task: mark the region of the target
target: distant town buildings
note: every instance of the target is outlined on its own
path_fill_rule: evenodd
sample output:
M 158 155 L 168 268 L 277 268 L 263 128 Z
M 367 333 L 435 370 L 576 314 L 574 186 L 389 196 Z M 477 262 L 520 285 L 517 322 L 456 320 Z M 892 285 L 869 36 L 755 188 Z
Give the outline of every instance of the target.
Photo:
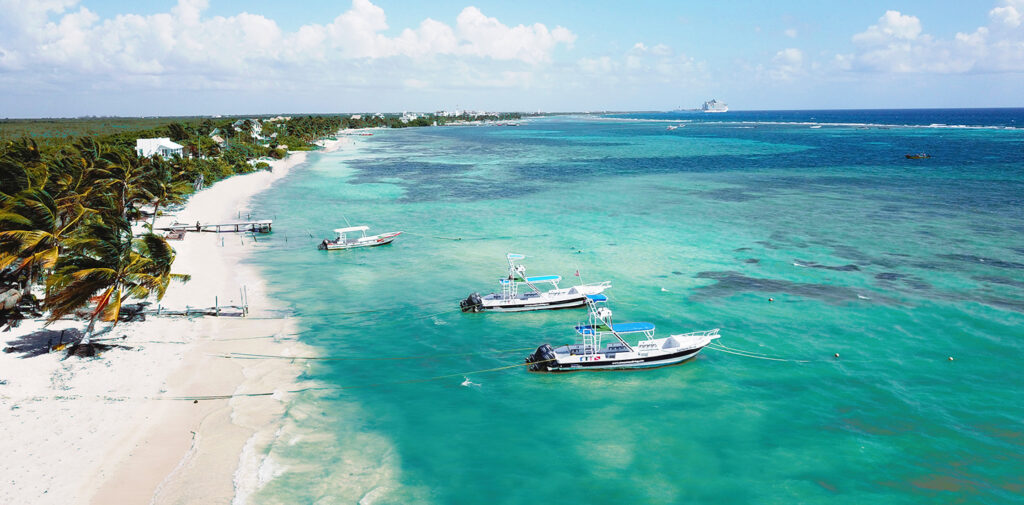
M 136 152 L 141 157 L 150 157 L 156 155 L 166 158 L 176 155 L 181 156 L 183 153 L 183 146 L 172 141 L 167 137 L 157 138 L 137 139 L 136 144 Z

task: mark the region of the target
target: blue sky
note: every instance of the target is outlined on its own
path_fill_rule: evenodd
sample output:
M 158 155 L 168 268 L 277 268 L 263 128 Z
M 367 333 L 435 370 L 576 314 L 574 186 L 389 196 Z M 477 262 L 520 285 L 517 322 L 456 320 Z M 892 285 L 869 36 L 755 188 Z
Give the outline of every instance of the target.
M 659 110 L 695 106 L 715 96 L 735 109 L 769 109 L 1020 106 L 1024 77 L 1024 0 L 830 2 L 826 1 L 563 2 L 522 0 L 514 2 L 347 0 L 301 2 L 204 0 L 121 2 L 89 0 L 0 0 L 0 74 L 0 117 L 109 115 L 228 114 L 292 112 L 425 111 L 459 107 L 489 110 Z

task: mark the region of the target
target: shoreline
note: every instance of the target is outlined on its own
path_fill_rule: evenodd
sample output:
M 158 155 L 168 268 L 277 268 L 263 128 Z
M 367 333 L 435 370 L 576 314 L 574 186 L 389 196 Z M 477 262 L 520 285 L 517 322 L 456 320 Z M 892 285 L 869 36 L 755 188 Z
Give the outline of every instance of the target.
M 265 283 L 254 266 L 243 263 L 253 248 L 232 234 L 188 233 L 182 241 L 170 241 L 176 252 L 173 272 L 193 275 L 189 283 L 172 283 L 159 305 L 170 308 L 212 306 L 216 295 L 219 305 L 240 305 L 243 285 L 251 308 L 250 317 L 207 317 L 195 319 L 150 316 L 146 321 L 119 324 L 99 338 L 115 338 L 116 347 L 95 358 L 62 360 L 62 352 L 23 358 L 15 353 L 0 353 L 0 423 L 7 433 L 0 441 L 0 451 L 10 455 L 0 466 L 10 503 L 242 503 L 260 488 L 273 464 L 262 454 L 273 440 L 289 397 L 283 393 L 267 397 L 239 397 L 194 401 L 167 399 L 195 395 L 230 395 L 294 389 L 305 366 L 286 360 L 236 360 L 220 357 L 233 351 L 282 355 L 312 355 L 313 349 L 295 340 L 295 320 L 281 313 L 281 305 L 267 296 Z M 309 158 L 302 150 L 272 163 L 273 170 L 229 177 L 191 196 L 183 209 L 157 219 L 158 226 L 175 221 L 230 221 L 251 208 L 252 197 L 270 188 Z M 4 345 L 41 329 L 42 321 L 27 321 L 3 338 Z M 354 142 L 347 136 L 318 142 L 328 153 Z M 58 321 L 46 329 L 55 331 L 85 327 L 80 321 Z

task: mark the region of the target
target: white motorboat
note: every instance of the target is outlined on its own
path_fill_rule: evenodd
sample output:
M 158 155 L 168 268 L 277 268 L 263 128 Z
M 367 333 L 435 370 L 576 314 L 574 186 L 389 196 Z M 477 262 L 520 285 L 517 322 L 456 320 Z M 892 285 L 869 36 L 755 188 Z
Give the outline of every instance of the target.
M 507 277 L 498 280 L 502 289 L 500 293 L 493 293 L 483 296 L 478 293 L 473 293 L 459 303 L 463 312 L 480 312 L 484 311 L 513 312 L 536 310 L 572 308 L 585 306 L 587 295 L 596 295 L 611 287 L 611 281 L 588 284 L 582 284 L 568 288 L 559 288 L 560 276 L 554 275 L 533 276 L 529 277 L 525 276 L 526 266 L 514 262 L 525 258 L 523 254 L 508 253 L 507 257 L 509 268 Z M 553 289 L 543 291 L 537 286 L 541 284 L 553 284 Z
M 640 322 L 612 323 L 612 310 L 598 305 L 608 300 L 604 295 L 592 295 L 587 297 L 588 313 L 588 324 L 575 326 L 575 331 L 580 338 L 577 343 L 553 348 L 548 344 L 543 344 L 525 360 L 530 371 L 557 372 L 588 370 L 610 370 L 648 368 L 677 364 L 694 357 L 713 340 L 719 338 L 719 329 L 683 334 L 678 334 L 663 338 L 654 338 L 655 327 L 652 323 Z M 640 334 L 636 341 L 627 341 L 625 336 Z
M 403 231 L 385 233 L 377 235 L 367 236 L 366 231 L 370 228 L 367 226 L 355 226 L 333 230 L 338 236 L 333 240 L 324 239 L 318 246 L 319 250 L 330 250 L 347 249 L 363 247 L 372 247 L 384 245 L 391 243 Z

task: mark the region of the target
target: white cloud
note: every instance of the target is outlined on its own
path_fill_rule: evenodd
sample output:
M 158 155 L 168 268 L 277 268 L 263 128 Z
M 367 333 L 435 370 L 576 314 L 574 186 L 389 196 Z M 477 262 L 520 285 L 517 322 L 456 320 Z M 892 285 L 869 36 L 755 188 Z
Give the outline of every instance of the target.
M 669 46 L 661 43 L 650 46 L 638 41 L 627 51 L 619 57 L 604 56 L 596 58 L 582 58 L 578 60 L 575 69 L 584 80 L 579 85 L 592 85 L 596 81 L 612 87 L 625 84 L 669 84 L 678 85 L 704 81 L 708 78 L 705 64 L 685 54 L 678 53 Z
M 795 48 L 787 48 L 776 52 L 769 64 L 760 64 L 747 66 L 748 71 L 754 74 L 760 80 L 783 81 L 790 81 L 807 73 L 805 67 L 805 56 L 802 50 Z
M 925 33 L 919 18 L 894 11 L 887 11 L 878 22 L 852 38 L 859 50 L 855 53 L 836 56 L 835 61 L 839 69 L 899 73 L 969 73 L 1024 72 L 1024 30 L 1019 28 L 1024 20 L 1024 0 L 1004 0 L 989 11 L 990 25 L 979 27 L 969 33 L 960 32 L 950 39 L 937 38 Z
M 1018 28 L 1024 20 L 1024 0 L 1009 0 L 1002 6 L 994 8 L 989 12 L 989 16 L 994 22 L 999 23 L 1008 28 Z
M 792 38 L 796 38 L 798 34 L 797 30 L 795 29 L 790 28 L 785 30 L 784 33 L 787 37 Z
M 895 40 L 912 40 L 918 37 L 922 30 L 920 20 L 914 16 L 904 15 L 897 11 L 889 10 L 879 19 L 877 24 L 869 27 L 866 31 L 853 36 L 853 42 L 863 44 L 880 44 Z
M 571 46 L 577 36 L 562 26 L 550 28 L 543 24 L 508 26 L 472 7 L 464 8 L 453 26 L 429 18 L 392 36 L 384 34 L 389 28 L 384 10 L 368 0 L 352 0 L 351 7 L 326 24 L 308 24 L 288 33 L 272 19 L 247 12 L 227 17 L 205 15 L 208 0 L 181 0 L 168 12 L 144 16 L 128 14 L 103 19 L 74 0 L 0 0 L 0 71 L 21 74 L 26 84 L 43 79 L 70 84 L 86 79 L 101 86 L 103 82 L 167 84 L 171 82 L 190 87 L 250 87 L 260 81 L 272 87 L 275 82 L 316 80 L 363 83 L 363 77 L 346 74 L 356 66 L 370 74 L 426 71 L 440 72 L 439 65 L 473 74 L 497 61 L 507 66 L 532 68 L 550 63 L 556 48 Z M 426 83 L 431 79 L 412 79 L 405 82 Z

